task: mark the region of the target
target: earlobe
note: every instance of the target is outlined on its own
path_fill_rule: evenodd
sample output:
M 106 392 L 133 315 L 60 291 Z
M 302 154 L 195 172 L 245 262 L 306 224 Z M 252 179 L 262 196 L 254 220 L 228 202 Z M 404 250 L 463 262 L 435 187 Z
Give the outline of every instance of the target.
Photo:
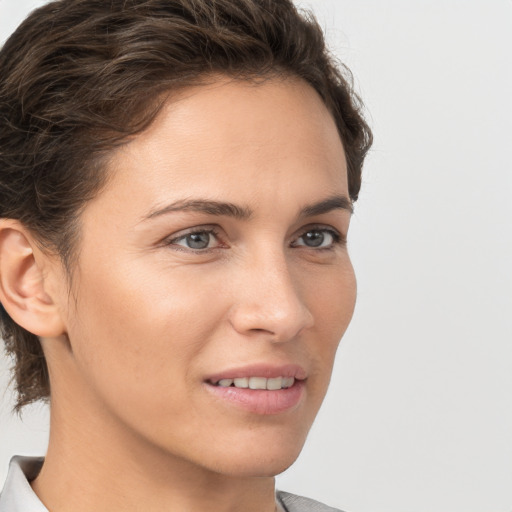
M 0 219 L 0 301 L 7 312 L 13 320 L 28 331 L 40 337 L 54 337 L 63 334 L 64 327 L 58 307 L 46 288 L 43 256 L 36 257 L 34 240 L 26 229 L 20 222 L 9 219 Z

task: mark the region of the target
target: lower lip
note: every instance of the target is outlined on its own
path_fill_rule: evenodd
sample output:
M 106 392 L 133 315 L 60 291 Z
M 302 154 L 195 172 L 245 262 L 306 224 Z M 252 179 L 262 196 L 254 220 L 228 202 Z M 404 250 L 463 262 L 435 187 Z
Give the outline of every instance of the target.
M 226 387 L 216 386 L 206 383 L 207 389 L 217 397 L 235 406 L 252 413 L 262 415 L 270 415 L 282 413 L 290 410 L 296 407 L 300 402 L 304 393 L 304 381 L 295 381 L 294 385 L 289 388 L 278 390 L 254 390 L 247 388 Z

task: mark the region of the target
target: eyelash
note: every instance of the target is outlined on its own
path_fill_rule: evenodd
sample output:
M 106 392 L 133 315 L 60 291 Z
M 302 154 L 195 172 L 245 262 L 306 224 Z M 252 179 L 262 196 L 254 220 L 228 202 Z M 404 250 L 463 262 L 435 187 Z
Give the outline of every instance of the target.
M 218 241 L 220 241 L 220 232 L 213 227 L 198 227 L 178 236 L 168 239 L 164 240 L 163 245 L 166 246 L 172 246 L 174 250 L 191 253 L 197 253 L 206 254 L 216 249 L 223 248 L 221 242 L 220 246 L 202 249 L 196 249 L 178 245 L 176 243 L 187 238 L 186 237 L 196 234 L 207 234 L 214 237 Z
M 307 228 L 296 240 L 304 237 L 307 233 L 316 231 L 321 233 L 328 234 L 332 237 L 332 242 L 329 246 L 325 247 L 313 247 L 304 245 L 294 246 L 297 247 L 303 247 L 307 249 L 312 249 L 316 251 L 330 251 L 334 250 L 338 246 L 342 246 L 346 245 L 346 238 L 340 234 L 337 230 L 323 226 L 313 226 Z
M 192 253 L 197 253 L 206 254 L 217 249 L 226 247 L 227 246 L 222 247 L 222 243 L 220 240 L 220 234 L 218 230 L 212 227 L 205 227 L 190 230 L 184 234 L 165 240 L 163 245 L 168 246 L 174 246 L 175 250 Z M 303 247 L 307 249 L 312 249 L 317 252 L 322 251 L 332 251 L 338 246 L 342 246 L 346 245 L 346 238 L 334 229 L 319 225 L 314 225 L 308 227 L 296 240 L 300 239 L 310 232 L 315 231 L 326 233 L 330 235 L 333 239 L 332 244 L 327 247 L 319 247 L 317 248 L 303 245 L 291 246 L 294 247 Z M 177 242 L 185 239 L 189 236 L 196 234 L 207 234 L 214 237 L 220 244 L 219 246 L 210 248 L 198 249 L 177 245 Z

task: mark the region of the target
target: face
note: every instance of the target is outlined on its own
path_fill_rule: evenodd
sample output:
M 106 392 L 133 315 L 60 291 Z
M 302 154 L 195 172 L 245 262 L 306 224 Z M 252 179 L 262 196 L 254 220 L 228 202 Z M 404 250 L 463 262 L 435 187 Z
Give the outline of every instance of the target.
M 260 476 L 280 473 L 296 459 L 326 392 L 337 347 L 352 315 L 355 299 L 355 279 L 345 243 L 351 216 L 344 151 L 332 117 L 315 91 L 300 81 L 269 81 L 258 85 L 220 79 L 216 84 L 189 89 L 167 104 L 151 127 L 115 153 L 109 165 L 113 176 L 106 188 L 85 208 L 81 220 L 80 256 L 73 277 L 73 296 L 62 309 L 71 348 L 72 380 L 83 395 L 79 400 L 92 423 L 104 424 L 168 457 L 221 473 Z

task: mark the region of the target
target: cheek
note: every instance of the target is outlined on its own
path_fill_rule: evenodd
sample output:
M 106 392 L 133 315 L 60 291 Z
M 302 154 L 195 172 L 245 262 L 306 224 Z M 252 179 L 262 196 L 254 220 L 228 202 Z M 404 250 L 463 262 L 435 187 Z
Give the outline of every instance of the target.
M 316 328 L 325 334 L 325 338 L 337 345 L 351 321 L 355 306 L 357 285 L 353 268 L 348 257 L 343 264 L 331 272 L 325 274 L 322 279 L 318 278 L 309 282 L 309 292 L 308 292 L 310 308 L 314 316 Z
M 341 340 L 353 316 L 356 298 L 356 281 L 354 271 L 348 259 L 339 267 L 335 271 L 325 274 L 323 278 L 319 276 L 309 282 L 308 304 L 315 320 L 313 331 L 307 339 L 310 360 L 314 361 L 314 376 L 311 380 L 312 394 L 317 397 L 317 401 L 321 401 L 325 395 L 330 379 L 336 353 Z
M 109 401 L 118 400 L 121 388 L 126 401 L 139 402 L 138 407 L 147 407 L 147 413 L 158 410 L 161 403 L 169 403 L 170 397 L 175 401 L 181 394 L 172 392 L 198 376 L 194 364 L 221 318 L 223 306 L 218 299 L 213 303 L 203 289 L 204 280 L 199 282 L 178 272 L 170 270 L 157 272 L 153 275 L 131 272 L 120 273 L 123 278 L 99 271 L 81 282 L 77 318 L 70 330 L 70 336 L 76 363 L 91 387 Z

